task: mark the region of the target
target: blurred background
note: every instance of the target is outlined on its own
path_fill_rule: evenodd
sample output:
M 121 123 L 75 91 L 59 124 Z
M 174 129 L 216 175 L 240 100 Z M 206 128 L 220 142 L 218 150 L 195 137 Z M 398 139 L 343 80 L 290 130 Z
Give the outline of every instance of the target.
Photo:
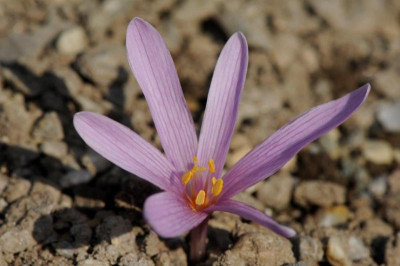
M 105 161 L 82 142 L 71 124 L 74 112 L 84 110 L 105 114 L 128 126 L 155 145 L 160 146 L 145 99 L 129 68 L 125 48 L 126 27 L 133 17 L 138 16 L 152 23 L 160 32 L 172 54 L 188 104 L 199 130 L 212 74 L 218 55 L 229 36 L 240 30 L 247 37 L 249 48 L 249 67 L 239 111 L 239 117 L 225 168 L 230 167 L 256 145 L 291 119 L 314 106 L 337 98 L 368 82 L 373 88 L 366 102 L 346 123 L 309 145 L 276 175 L 238 195 L 237 199 L 250 204 L 299 232 L 299 236 L 289 241 L 234 215 L 215 213 L 210 222 L 208 253 L 205 265 L 281 265 L 400 265 L 400 2 L 395 0 L 380 1 L 366 0 L 347 1 L 343 0 L 256 1 L 122 0 L 23 0 L 15 1 L 1 0 L 0 6 L 0 265 L 187 265 L 187 239 L 164 240 L 159 238 L 143 221 L 141 211 L 145 198 L 158 190 Z

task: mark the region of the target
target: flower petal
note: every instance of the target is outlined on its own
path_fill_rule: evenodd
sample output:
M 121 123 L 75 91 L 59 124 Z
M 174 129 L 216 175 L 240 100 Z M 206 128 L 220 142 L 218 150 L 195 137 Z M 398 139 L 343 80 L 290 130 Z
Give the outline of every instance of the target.
M 129 62 L 132 70 L 145 96 L 151 112 L 162 145 L 167 157 L 177 169 L 183 172 L 187 171 L 191 166 L 193 161 L 192 159 L 197 150 L 197 138 L 191 115 L 187 107 L 172 58 L 162 38 L 155 28 L 148 23 L 138 18 L 134 18 L 130 23 L 127 30 L 127 37 L 126 44 Z
M 247 70 L 248 58 L 248 50 L 245 37 L 240 33 L 235 33 L 229 40 L 220 54 L 214 73 L 210 88 L 204 117 L 202 125 L 199 143 L 198 156 L 200 165 L 207 165 L 207 161 L 211 158 L 215 160 L 216 176 L 220 176 L 222 170 L 224 165 L 237 118 L 238 108 Z
M 207 213 L 193 211 L 184 199 L 176 196 L 176 194 L 165 192 L 161 192 L 150 197 L 145 201 L 143 213 L 146 220 L 152 228 L 158 234 L 163 237 L 170 238 L 179 236 L 187 232 L 202 222 L 208 215 Z
M 370 85 L 366 84 L 360 88 L 338 99 L 318 106 L 301 115 L 278 130 L 258 146 L 251 151 L 228 171 L 224 177 L 224 188 L 220 197 L 224 197 L 228 198 L 249 187 L 269 176 L 276 172 L 300 150 L 307 144 L 316 139 L 333 128 L 344 122 L 365 100 L 370 90 Z
M 285 237 L 292 237 L 297 233 L 293 229 L 279 224 L 271 218 L 258 210 L 250 206 L 240 202 L 232 200 L 225 200 L 217 203 L 213 206 L 207 209 L 207 211 L 223 211 L 233 213 L 264 226 L 268 228 L 274 232 Z
M 75 128 L 84 141 L 92 148 L 101 155 L 123 169 L 132 173 L 144 179 L 165 190 L 175 190 L 182 187 L 174 173 L 174 167 L 163 155 L 159 150 L 154 147 L 130 129 L 119 123 L 109 118 L 99 114 L 88 112 L 80 112 L 74 115 L 74 124 Z

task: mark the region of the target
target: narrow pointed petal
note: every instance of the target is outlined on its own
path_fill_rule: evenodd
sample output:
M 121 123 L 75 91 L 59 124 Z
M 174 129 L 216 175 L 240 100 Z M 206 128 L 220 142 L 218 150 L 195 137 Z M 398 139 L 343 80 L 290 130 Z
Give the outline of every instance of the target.
M 111 119 L 99 114 L 88 112 L 79 112 L 74 117 L 74 124 L 75 128 L 84 141 L 93 149 L 101 155 L 121 168 L 142 178 L 165 190 L 175 190 L 181 187 L 181 183 L 176 183 L 178 179 L 174 175 L 175 170 L 172 164 L 164 157 L 162 153 L 130 129 L 119 123 Z
M 174 194 L 169 192 L 161 192 L 149 197 L 145 202 L 143 211 L 145 219 L 155 232 L 161 236 L 167 238 L 177 237 L 189 231 L 193 228 L 201 223 L 208 215 L 207 213 L 193 211 L 186 201 L 182 198 L 178 197 Z
M 287 162 L 301 149 L 306 145 L 330 130 L 344 122 L 353 112 L 359 108 L 366 98 L 370 90 L 370 85 L 366 84 L 358 89 L 338 99 L 318 106 L 301 115 L 281 128 L 259 145 L 251 151 L 228 171 L 224 177 L 224 189 L 220 197 L 228 198 L 253 185 L 276 172 Z
M 229 212 L 235 214 L 264 226 L 268 228 L 274 232 L 285 237 L 292 237 L 297 233 L 293 229 L 279 224 L 271 218 L 258 210 L 250 206 L 240 202 L 232 200 L 225 200 L 215 204 L 215 205 L 206 210 L 208 211 L 220 211 Z
M 248 58 L 248 50 L 245 37 L 240 33 L 235 33 L 229 40 L 222 51 L 217 63 L 214 73 L 209 92 L 205 113 L 200 135 L 198 155 L 200 165 L 207 165 L 207 161 L 211 158 L 215 160 L 216 176 L 220 175 L 224 165 L 237 118 L 238 108 L 247 70 Z
M 130 23 L 127 30 L 127 37 L 126 44 L 129 62 L 132 70 L 143 92 L 148 104 L 162 145 L 167 157 L 177 169 L 183 172 L 188 170 L 192 163 L 192 157 L 195 156 L 197 149 L 197 138 L 192 118 L 186 103 L 172 58 L 162 38 L 155 28 L 148 23 L 138 18 L 134 18 Z

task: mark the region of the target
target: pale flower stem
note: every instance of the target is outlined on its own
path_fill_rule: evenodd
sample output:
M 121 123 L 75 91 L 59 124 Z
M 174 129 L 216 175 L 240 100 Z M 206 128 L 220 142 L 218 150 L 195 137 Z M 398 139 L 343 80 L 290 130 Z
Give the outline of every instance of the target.
M 193 262 L 198 262 L 204 259 L 206 252 L 207 236 L 208 218 L 207 218 L 190 232 L 190 261 Z

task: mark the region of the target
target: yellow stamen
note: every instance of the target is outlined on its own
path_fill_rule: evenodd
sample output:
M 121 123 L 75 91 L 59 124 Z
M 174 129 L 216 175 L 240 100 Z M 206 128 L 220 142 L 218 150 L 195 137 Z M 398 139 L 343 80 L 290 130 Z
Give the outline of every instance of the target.
M 182 175 L 182 182 L 185 186 L 187 184 L 194 175 L 194 171 L 192 170 L 191 170 L 187 172 Z
M 193 158 L 194 164 L 194 166 L 188 171 L 183 174 L 181 178 L 182 179 L 182 183 L 185 185 L 194 177 L 195 177 L 196 171 L 198 171 L 203 172 L 207 170 L 204 167 L 198 166 L 197 167 L 198 159 L 195 155 Z
M 198 205 L 203 205 L 205 201 L 205 192 L 204 190 L 200 190 L 197 195 L 196 198 L 195 202 L 197 206 Z
M 215 173 L 215 164 L 213 159 L 211 157 L 208 162 L 209 169 L 211 173 Z
M 215 184 L 213 181 L 212 193 L 215 195 L 213 196 L 217 196 L 221 193 L 223 186 L 223 180 L 221 179 L 219 179 L 215 181 Z
M 216 182 L 217 181 L 215 177 L 212 177 L 211 182 L 212 180 L 212 184 L 213 186 Z

